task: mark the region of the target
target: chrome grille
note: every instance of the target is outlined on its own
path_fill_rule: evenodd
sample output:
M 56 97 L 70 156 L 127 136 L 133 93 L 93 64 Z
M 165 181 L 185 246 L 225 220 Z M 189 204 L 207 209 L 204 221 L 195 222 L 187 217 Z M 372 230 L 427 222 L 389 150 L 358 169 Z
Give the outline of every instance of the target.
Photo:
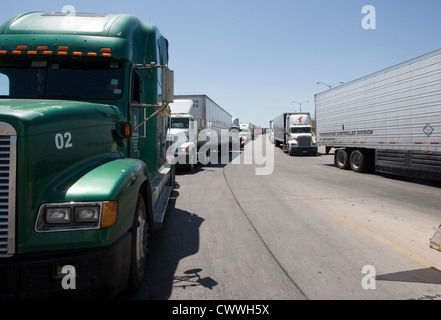
M 311 146 L 311 137 L 309 136 L 299 136 L 298 139 L 298 146 L 301 147 L 306 147 Z
M 15 204 L 16 162 L 16 144 L 17 138 L 14 129 L 8 124 L 4 123 L 0 123 L 0 257 L 7 257 L 13 255 L 15 252 Z

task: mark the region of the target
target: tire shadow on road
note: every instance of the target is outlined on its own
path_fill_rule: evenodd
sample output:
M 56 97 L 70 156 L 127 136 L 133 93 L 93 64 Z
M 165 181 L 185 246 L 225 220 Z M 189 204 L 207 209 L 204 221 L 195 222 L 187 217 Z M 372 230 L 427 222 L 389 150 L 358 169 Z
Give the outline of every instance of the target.
M 377 275 L 375 279 L 379 281 L 388 281 L 409 282 L 421 283 L 434 284 L 441 284 L 441 271 L 433 267 L 428 268 L 396 272 L 387 274 Z

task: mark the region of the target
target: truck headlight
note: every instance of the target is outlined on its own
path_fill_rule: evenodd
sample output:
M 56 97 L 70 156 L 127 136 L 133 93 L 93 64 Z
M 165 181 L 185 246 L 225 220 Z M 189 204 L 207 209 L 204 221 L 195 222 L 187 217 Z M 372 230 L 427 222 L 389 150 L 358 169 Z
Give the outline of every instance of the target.
M 116 223 L 117 207 L 117 203 L 113 201 L 106 201 L 102 202 L 75 202 L 42 204 L 39 210 L 35 226 L 35 230 L 38 232 L 53 232 L 60 231 L 83 230 L 106 228 L 111 226 Z
M 86 206 L 84 207 L 76 207 L 75 210 L 75 221 L 80 222 L 95 222 L 99 221 L 100 208 L 96 206 Z
M 45 219 L 46 223 L 51 224 L 67 224 L 71 222 L 71 209 L 69 208 L 57 207 L 53 208 L 46 208 L 45 213 Z

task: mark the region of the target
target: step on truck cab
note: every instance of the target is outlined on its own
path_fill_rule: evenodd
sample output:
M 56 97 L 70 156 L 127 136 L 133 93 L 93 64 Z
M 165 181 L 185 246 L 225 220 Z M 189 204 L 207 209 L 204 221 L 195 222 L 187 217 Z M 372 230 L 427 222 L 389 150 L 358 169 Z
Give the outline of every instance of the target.
M 168 69 L 168 43 L 155 25 L 144 23 L 134 16 L 121 14 L 76 14 L 32 12 L 15 17 L 0 26 L 0 220 L 0 298 L 24 298 L 47 296 L 82 298 L 113 297 L 127 287 L 137 287 L 143 278 L 148 239 L 154 229 L 161 224 L 169 196 L 174 184 L 174 168 L 166 162 L 166 135 L 168 127 L 168 103 L 173 102 L 173 72 Z

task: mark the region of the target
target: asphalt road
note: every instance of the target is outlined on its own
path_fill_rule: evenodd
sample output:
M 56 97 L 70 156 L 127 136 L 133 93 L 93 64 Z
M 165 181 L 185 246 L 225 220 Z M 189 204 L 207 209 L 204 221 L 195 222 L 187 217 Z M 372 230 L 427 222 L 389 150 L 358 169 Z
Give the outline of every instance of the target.
M 178 187 L 169 203 L 163 228 L 154 234 L 150 247 L 145 280 L 137 291 L 125 297 L 129 299 L 168 300 L 251 300 L 394 299 L 441 299 L 441 260 L 441 253 L 429 247 L 429 241 L 441 222 L 439 202 L 441 191 L 440 184 L 398 178 L 377 174 L 361 174 L 337 169 L 333 164 L 333 155 L 322 154 L 316 157 L 301 156 L 291 157 L 272 145 L 265 144 L 260 135 L 253 144 L 248 144 L 241 154 L 233 153 L 230 163 L 200 166 L 192 173 L 182 171 L 177 174 Z

